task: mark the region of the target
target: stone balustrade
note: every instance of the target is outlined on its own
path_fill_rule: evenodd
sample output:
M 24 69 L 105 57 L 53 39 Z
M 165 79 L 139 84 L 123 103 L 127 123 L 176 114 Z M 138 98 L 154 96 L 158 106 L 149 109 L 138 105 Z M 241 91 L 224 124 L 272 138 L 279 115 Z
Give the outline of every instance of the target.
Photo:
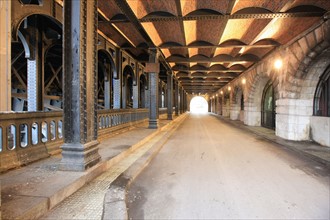
M 18 112 L 0 113 L 0 172 L 20 166 L 61 152 L 60 147 L 63 143 L 64 128 L 63 127 L 63 111 L 53 111 L 51 112 Z M 111 133 L 116 130 L 131 126 L 134 124 L 147 120 L 149 111 L 148 109 L 112 109 L 110 110 L 98 110 L 98 138 L 104 138 Z

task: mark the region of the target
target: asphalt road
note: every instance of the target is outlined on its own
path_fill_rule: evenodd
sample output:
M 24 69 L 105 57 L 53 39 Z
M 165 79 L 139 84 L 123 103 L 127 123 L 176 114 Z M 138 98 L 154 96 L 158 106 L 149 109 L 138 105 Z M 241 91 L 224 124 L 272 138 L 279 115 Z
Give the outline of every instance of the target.
M 132 184 L 128 193 L 127 205 L 130 219 L 314 219 L 330 219 L 330 187 L 329 171 L 315 162 L 284 149 L 278 145 L 264 140 L 255 135 L 231 126 L 210 115 L 190 115 L 170 139 L 151 163 L 137 178 Z

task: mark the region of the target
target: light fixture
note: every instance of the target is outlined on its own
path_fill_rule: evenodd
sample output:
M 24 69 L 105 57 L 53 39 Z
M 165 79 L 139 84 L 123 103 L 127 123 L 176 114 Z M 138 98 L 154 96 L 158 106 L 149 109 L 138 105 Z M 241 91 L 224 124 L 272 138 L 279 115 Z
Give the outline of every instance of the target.
M 216 97 L 218 97 L 218 94 L 216 94 Z
M 223 91 L 221 89 L 220 94 L 223 95 Z
M 242 78 L 242 84 L 245 85 L 246 83 L 246 79 L 244 78 Z
M 231 87 L 229 85 L 228 90 L 229 91 L 231 91 Z
M 283 63 L 281 59 L 276 59 L 274 63 L 274 67 L 277 69 L 281 69 L 283 65 Z

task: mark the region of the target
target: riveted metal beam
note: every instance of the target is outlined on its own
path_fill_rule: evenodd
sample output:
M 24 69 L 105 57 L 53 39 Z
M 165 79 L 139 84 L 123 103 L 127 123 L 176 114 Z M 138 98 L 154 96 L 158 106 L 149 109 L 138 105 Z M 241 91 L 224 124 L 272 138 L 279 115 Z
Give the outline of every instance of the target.
M 235 14 L 229 15 L 231 14 L 221 15 L 197 15 L 193 16 L 177 17 L 169 17 L 155 16 L 148 18 L 143 18 L 139 20 L 141 23 L 146 22 L 153 22 L 182 21 L 203 20 L 207 20 L 228 19 L 265 19 L 284 18 L 305 17 L 321 17 L 326 13 L 322 12 L 297 12 L 293 13 L 266 13 L 244 14 Z
M 181 49 L 198 48 L 245 48 L 249 49 L 254 48 L 272 48 L 277 46 L 279 45 L 269 44 L 263 44 L 261 45 L 182 45 L 184 46 L 177 45 L 159 46 L 160 49 Z
M 211 15 L 192 15 L 181 17 L 183 16 L 175 16 L 169 17 L 159 16 L 155 16 L 138 19 L 139 23 L 152 22 L 160 22 L 177 21 L 181 21 L 204 20 L 208 20 L 231 19 L 270 19 L 279 18 L 312 17 L 321 17 L 325 15 L 325 12 L 301 12 L 283 13 L 279 12 L 277 13 L 263 13 L 243 14 L 239 14 Z M 104 22 L 115 23 L 126 23 L 130 21 L 124 20 L 114 20 L 112 21 L 102 21 L 102 23 Z

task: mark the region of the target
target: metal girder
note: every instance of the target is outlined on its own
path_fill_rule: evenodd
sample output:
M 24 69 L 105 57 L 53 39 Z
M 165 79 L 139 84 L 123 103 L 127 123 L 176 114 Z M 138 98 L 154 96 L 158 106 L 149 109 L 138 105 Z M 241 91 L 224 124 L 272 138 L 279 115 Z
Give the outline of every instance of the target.
M 224 85 L 229 82 L 223 83 L 225 82 L 217 83 L 182 83 L 181 81 L 181 85 L 184 86 L 209 86 L 220 85 Z
M 173 16 L 174 17 L 155 16 L 151 17 L 143 18 L 139 20 L 141 23 L 146 22 L 155 22 L 176 21 L 182 21 L 201 20 L 205 20 L 226 19 L 266 19 L 283 18 L 304 17 L 321 17 L 326 13 L 322 12 L 296 12 L 294 13 L 265 13 L 243 14 L 235 14 L 229 15 L 231 14 L 221 15 L 199 15 L 179 17 Z
M 227 20 L 234 19 L 266 19 L 283 18 L 306 17 L 320 17 L 324 16 L 325 12 L 293 12 L 291 13 L 279 12 L 277 13 L 258 13 L 244 14 L 240 14 L 210 15 L 199 15 L 177 16 L 157 16 L 153 15 L 152 17 L 147 17 L 139 19 L 137 19 L 140 23 L 151 22 L 160 22 L 177 21 L 181 21 L 204 20 L 210 20 L 229 19 Z M 103 22 L 110 23 L 126 23 L 130 21 L 128 20 L 112 20 L 108 21 L 101 21 L 103 24 Z
M 277 46 L 279 45 L 269 44 L 263 44 L 261 45 L 181 45 L 171 45 L 159 46 L 160 49 L 181 49 L 198 48 L 210 48 L 214 49 L 219 48 L 249 48 L 247 49 L 254 48 L 272 48 Z
M 20 75 L 17 71 L 13 65 L 12 67 L 12 72 L 21 84 L 25 90 L 26 88 L 27 90 L 27 85 Z
M 193 72 L 221 72 L 225 73 L 229 72 L 232 73 L 240 73 L 242 72 L 246 70 L 232 70 L 228 69 L 224 70 L 212 70 L 208 68 L 206 69 L 199 69 L 183 68 L 177 67 L 172 70 L 176 71 Z
M 58 75 L 61 71 L 63 67 L 64 66 L 60 66 L 59 68 L 55 70 L 51 63 L 47 63 L 49 66 L 53 75 L 52 76 L 45 87 L 45 91 L 48 91 L 48 89 L 55 79 L 56 79 L 59 84 L 60 85 L 61 85 L 61 81 L 59 80 Z

